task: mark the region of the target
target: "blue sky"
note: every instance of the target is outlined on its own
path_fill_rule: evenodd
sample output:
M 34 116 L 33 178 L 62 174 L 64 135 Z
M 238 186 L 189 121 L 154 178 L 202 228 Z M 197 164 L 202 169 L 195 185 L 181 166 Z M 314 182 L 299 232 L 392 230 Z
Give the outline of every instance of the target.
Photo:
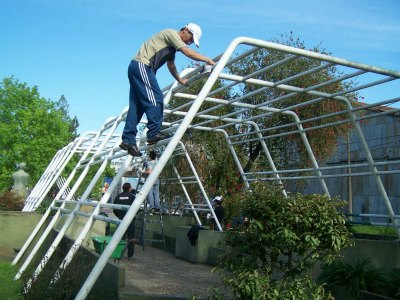
M 126 74 L 129 62 L 143 41 L 159 30 L 166 28 L 179 29 L 188 22 L 198 23 L 203 29 L 200 52 L 211 57 L 221 54 L 235 37 L 242 36 L 271 40 L 283 33 L 292 31 L 310 48 L 319 43 L 334 56 L 399 71 L 400 67 L 400 0 L 290 0 L 286 1 L 256 0 L 239 1 L 215 0 L 189 1 L 173 0 L 158 1 L 110 0 L 0 0 L 0 79 L 13 75 L 21 82 L 25 82 L 30 86 L 38 86 L 41 96 L 56 101 L 64 94 L 69 104 L 71 116 L 77 116 L 81 125 L 77 132 L 98 131 L 108 118 L 119 114 L 128 103 L 129 86 Z M 165 66 L 157 75 L 161 88 L 171 83 L 172 79 Z M 176 62 L 178 70 L 188 65 L 188 59 L 179 53 Z M 397 94 L 388 96 L 398 96 L 399 84 L 397 84 Z

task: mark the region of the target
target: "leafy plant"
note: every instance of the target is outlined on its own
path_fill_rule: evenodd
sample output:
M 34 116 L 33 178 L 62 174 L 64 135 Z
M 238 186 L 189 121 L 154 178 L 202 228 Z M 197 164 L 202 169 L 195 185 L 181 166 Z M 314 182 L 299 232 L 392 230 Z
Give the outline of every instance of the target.
M 21 211 L 23 207 L 24 203 L 23 199 L 16 194 L 12 191 L 7 191 L 0 194 L 0 210 L 3 211 Z
M 323 266 L 321 275 L 318 279 L 326 284 L 328 288 L 337 287 L 343 287 L 348 290 L 351 296 L 358 297 L 361 290 L 377 293 L 383 293 L 386 287 L 388 279 L 383 271 L 373 266 L 369 259 L 366 259 L 353 262 L 347 262 L 343 260 L 334 261 L 330 264 Z
M 326 295 L 323 288 L 317 284 L 307 275 L 307 271 L 318 261 L 331 262 L 339 256 L 340 250 L 352 244 L 351 237 L 345 225 L 345 216 L 338 212 L 338 208 L 344 205 L 343 201 L 333 200 L 321 195 L 303 195 L 297 194 L 284 197 L 282 191 L 277 187 L 260 182 L 254 185 L 251 190 L 234 199 L 242 216 L 247 220 L 238 230 L 228 230 L 224 244 L 227 249 L 218 266 L 221 275 L 227 285 L 231 287 L 237 297 L 241 299 L 330 299 L 330 294 Z M 225 207 L 230 206 L 230 200 L 228 196 Z
M 393 269 L 389 276 L 389 282 L 390 296 L 397 298 L 395 299 L 400 299 L 400 269 Z
M 44 214 L 47 210 L 52 202 L 52 199 L 48 197 L 45 197 L 41 203 L 39 207 L 36 208 L 36 212 L 38 212 L 42 214 Z M 50 214 L 54 215 L 55 213 L 55 211 L 51 211 L 53 212 Z

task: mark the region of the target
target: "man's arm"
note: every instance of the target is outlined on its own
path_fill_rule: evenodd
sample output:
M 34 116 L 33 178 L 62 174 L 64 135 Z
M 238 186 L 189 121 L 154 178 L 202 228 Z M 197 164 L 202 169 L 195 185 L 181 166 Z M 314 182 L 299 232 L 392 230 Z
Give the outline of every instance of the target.
M 204 62 L 209 65 L 214 65 L 216 64 L 212 59 L 205 56 L 188 47 L 182 47 L 178 49 L 186 56 L 194 60 Z
M 187 47 L 182 47 L 178 49 L 186 56 L 194 60 L 204 62 L 209 65 L 215 65 L 216 63 L 211 59 Z M 169 70 L 171 74 L 180 84 L 185 85 L 188 80 L 188 79 L 181 79 L 177 71 L 174 61 L 167 61 L 167 65 Z
M 151 167 L 146 167 L 146 168 L 143 172 L 143 174 L 149 175 L 152 171 L 153 168 Z
M 167 66 L 171 74 L 180 84 L 185 85 L 188 80 L 189 79 L 184 79 L 180 78 L 180 77 L 177 71 L 176 66 L 174 62 L 175 61 L 167 61 Z

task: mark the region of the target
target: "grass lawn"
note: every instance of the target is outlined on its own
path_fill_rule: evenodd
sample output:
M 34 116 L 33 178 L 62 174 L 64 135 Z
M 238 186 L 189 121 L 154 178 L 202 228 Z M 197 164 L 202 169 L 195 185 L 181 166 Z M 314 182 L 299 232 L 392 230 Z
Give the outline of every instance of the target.
M 18 270 L 17 266 L 12 266 L 10 262 L 0 262 L 0 299 L 15 300 L 24 299 L 20 291 L 21 289 L 21 282 L 18 280 L 14 282 L 14 278 Z
M 379 226 L 365 225 L 352 225 L 351 228 L 351 232 L 358 234 L 364 234 L 381 236 L 392 237 L 396 238 L 397 236 L 395 229 L 392 227 Z

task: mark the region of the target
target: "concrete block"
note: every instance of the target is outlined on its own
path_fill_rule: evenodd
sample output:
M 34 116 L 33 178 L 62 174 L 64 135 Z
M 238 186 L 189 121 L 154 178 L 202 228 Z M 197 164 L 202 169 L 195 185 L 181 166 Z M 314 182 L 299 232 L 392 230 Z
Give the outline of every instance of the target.
M 225 237 L 225 233 L 223 232 L 208 230 L 199 230 L 198 237 L 195 245 L 191 245 L 190 241 L 187 235 L 191 227 L 192 226 L 179 226 L 176 233 L 175 256 L 184 260 L 194 263 L 198 263 L 207 264 L 209 260 L 209 247 L 217 247 L 220 241 Z

